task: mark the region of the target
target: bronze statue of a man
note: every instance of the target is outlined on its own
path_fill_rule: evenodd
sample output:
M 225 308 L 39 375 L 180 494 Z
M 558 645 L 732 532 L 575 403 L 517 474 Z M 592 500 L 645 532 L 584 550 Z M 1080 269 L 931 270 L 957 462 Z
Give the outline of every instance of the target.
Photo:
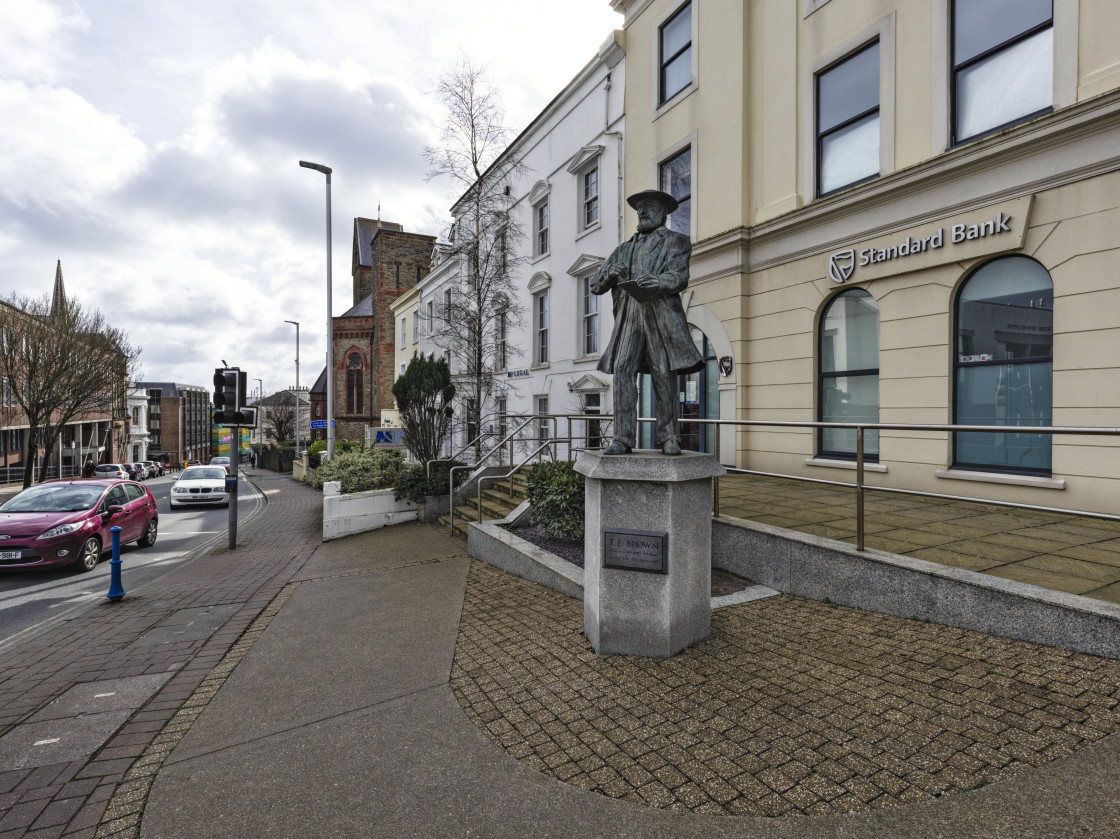
M 679 204 L 669 194 L 656 190 L 646 190 L 627 197 L 627 201 L 638 213 L 638 233 L 617 247 L 592 278 L 589 285 L 594 295 L 612 291 L 614 322 L 613 334 L 598 364 L 598 370 L 614 375 L 614 437 L 604 455 L 628 454 L 636 444 L 638 392 L 636 378 L 642 372 L 651 376 L 656 404 L 656 443 L 665 455 L 679 455 L 681 451 L 676 413 L 678 400 L 676 374 L 699 371 L 705 364 L 691 337 L 679 294 L 688 284 L 691 246 L 688 236 L 666 229 L 665 222 Z

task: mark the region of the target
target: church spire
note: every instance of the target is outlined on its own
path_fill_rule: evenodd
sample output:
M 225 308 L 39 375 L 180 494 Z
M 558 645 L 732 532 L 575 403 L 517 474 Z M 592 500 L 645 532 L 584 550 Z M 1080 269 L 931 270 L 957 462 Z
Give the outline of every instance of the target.
M 67 301 L 60 260 L 58 260 L 54 285 L 51 307 L 51 317 L 56 316 L 66 309 L 67 305 Z

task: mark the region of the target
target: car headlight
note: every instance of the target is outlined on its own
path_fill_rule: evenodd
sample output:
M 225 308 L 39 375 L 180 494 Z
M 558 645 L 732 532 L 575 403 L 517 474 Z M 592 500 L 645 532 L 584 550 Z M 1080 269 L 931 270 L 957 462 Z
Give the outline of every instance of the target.
M 174 487 L 172 489 L 172 493 L 179 494 L 184 494 L 189 492 L 187 488 Z
M 36 538 L 37 540 L 48 539 L 76 532 L 83 526 L 83 522 L 76 522 L 57 526 L 43 533 Z

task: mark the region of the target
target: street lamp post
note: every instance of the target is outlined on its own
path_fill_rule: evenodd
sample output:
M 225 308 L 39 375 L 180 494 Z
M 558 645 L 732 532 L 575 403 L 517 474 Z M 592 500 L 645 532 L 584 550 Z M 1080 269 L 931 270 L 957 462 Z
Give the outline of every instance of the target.
M 297 348 L 295 363 L 296 368 L 295 409 L 295 435 L 296 449 L 295 454 L 298 459 L 300 455 L 300 405 L 299 382 L 299 335 L 300 323 L 292 320 L 285 320 L 286 323 L 293 324 L 296 328 L 296 350 Z
M 261 466 L 263 436 L 262 431 L 262 427 L 263 395 L 263 382 L 261 378 L 256 378 L 258 385 L 258 398 L 256 414 L 255 418 L 256 422 L 257 444 L 257 466 Z
M 331 252 L 331 179 L 332 169 L 324 165 L 301 160 L 298 165 L 305 168 L 313 169 L 326 175 L 326 228 L 327 250 L 327 375 L 326 379 L 327 427 L 327 459 L 333 459 L 335 444 L 333 390 L 333 334 Z

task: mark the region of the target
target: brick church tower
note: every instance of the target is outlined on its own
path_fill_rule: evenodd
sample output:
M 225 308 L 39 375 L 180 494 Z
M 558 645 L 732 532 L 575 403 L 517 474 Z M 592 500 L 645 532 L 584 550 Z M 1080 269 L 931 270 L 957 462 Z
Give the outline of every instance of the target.
M 437 237 L 405 232 L 400 224 L 357 217 L 354 221 L 352 259 L 353 307 L 333 320 L 332 370 L 334 393 L 334 415 L 337 421 L 336 440 L 364 440 L 366 426 L 379 427 L 382 405 L 392 405 L 392 386 L 395 380 L 394 361 L 395 328 L 389 306 L 400 295 L 413 288 L 428 271 L 431 251 Z M 325 418 L 326 380 L 326 369 L 310 391 L 312 419 Z M 317 431 L 312 439 L 325 438 L 325 431 Z

